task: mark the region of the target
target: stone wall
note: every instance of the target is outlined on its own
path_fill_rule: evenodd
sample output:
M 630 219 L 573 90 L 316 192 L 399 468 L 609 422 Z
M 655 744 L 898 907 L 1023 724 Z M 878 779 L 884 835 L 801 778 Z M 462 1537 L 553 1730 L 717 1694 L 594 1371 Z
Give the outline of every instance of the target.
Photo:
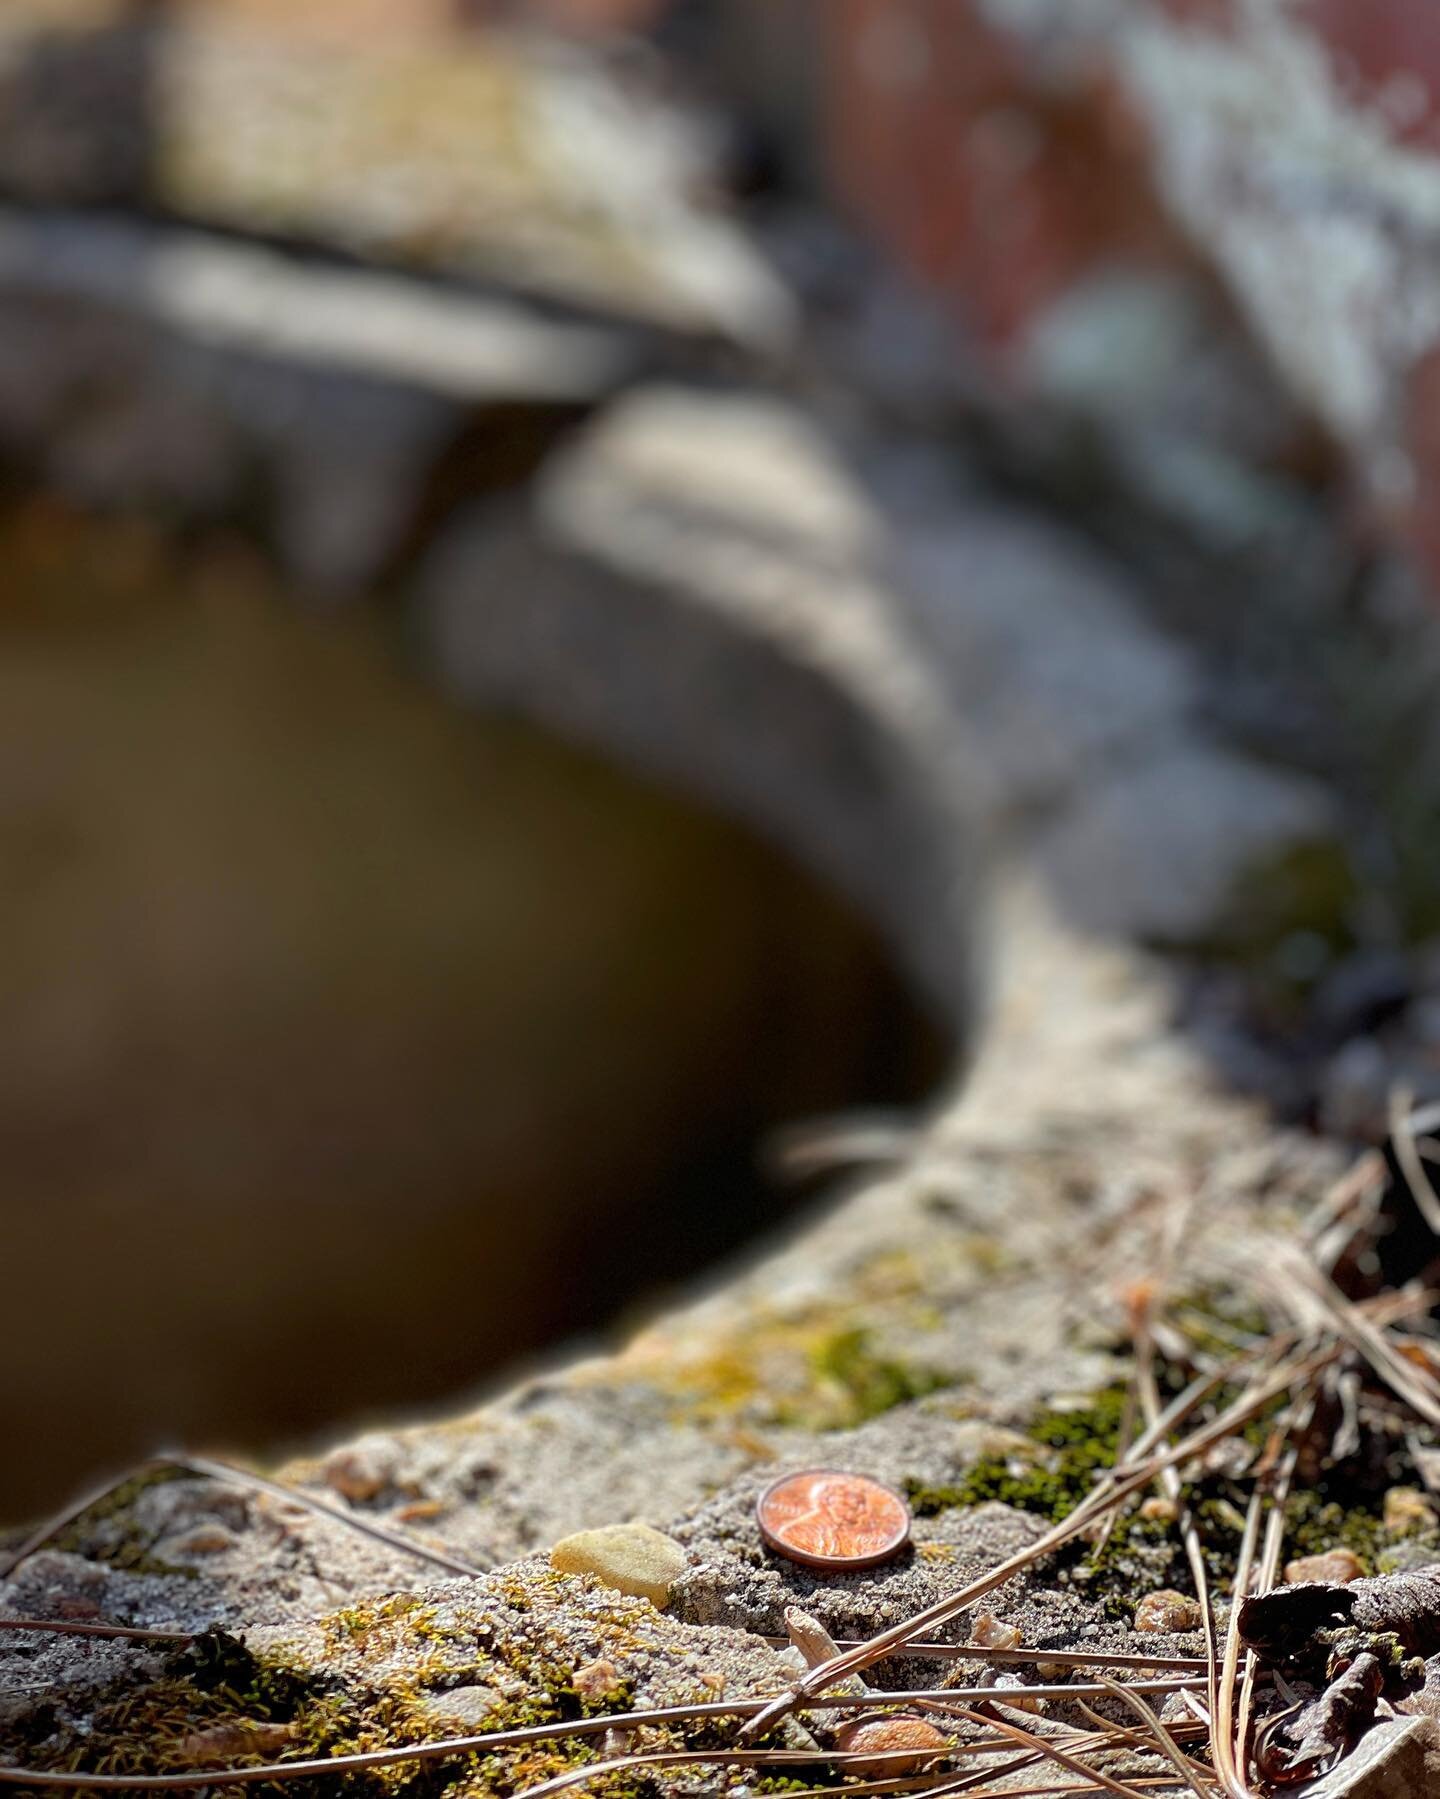
M 1007 0 L 844 0 L 821 13 L 832 75 L 829 145 L 837 192 L 878 241 L 927 287 L 947 298 L 1001 384 L 1043 399 L 1056 374 L 1053 341 L 1083 306 L 1094 329 L 1110 295 L 1108 328 L 1117 335 L 1146 330 L 1132 303 L 1136 289 L 1188 290 L 1192 307 L 1211 315 L 1211 336 L 1249 333 L 1305 417 L 1322 427 L 1358 486 L 1360 530 L 1411 545 L 1436 574 L 1433 370 L 1440 331 L 1440 162 L 1436 162 L 1440 37 L 1425 0 L 1389 0 L 1375 7 L 1246 0 L 1140 6 L 1117 0 L 1082 6 Z M 1294 469 L 1313 459 L 1302 433 L 1270 444 L 1264 455 Z

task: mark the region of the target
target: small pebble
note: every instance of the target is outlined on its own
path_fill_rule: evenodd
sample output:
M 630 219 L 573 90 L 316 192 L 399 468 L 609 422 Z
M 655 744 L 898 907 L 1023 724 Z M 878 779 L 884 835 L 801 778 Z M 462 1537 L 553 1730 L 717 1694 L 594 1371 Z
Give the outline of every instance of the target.
M 837 1734 L 837 1747 L 846 1754 L 871 1754 L 877 1759 L 858 1761 L 845 1770 L 866 1777 L 897 1776 L 918 1771 L 951 1747 L 950 1741 L 928 1722 L 911 1714 L 847 1724 Z M 901 1756 L 894 1752 L 912 1750 L 913 1755 Z
M 423 1499 L 401 1506 L 394 1514 L 395 1521 L 401 1523 L 425 1522 L 440 1517 L 446 1510 L 445 1502 L 437 1499 Z
M 1193 1718 L 1186 1696 L 1183 1692 L 1175 1692 L 1166 1697 L 1159 1714 L 1162 1724 L 1169 1724 L 1188 1721 Z
M 6 1583 L 7 1590 L 5 1609 L 9 1613 L 51 1617 L 102 1617 L 109 1614 L 111 1581 L 119 1578 L 107 1564 L 90 1562 L 68 1552 L 42 1549 L 25 1558 Z M 86 1610 L 87 1604 L 95 1606 L 93 1613 Z
M 619 1671 L 611 1661 L 601 1659 L 589 1663 L 576 1670 L 572 1680 L 573 1689 L 580 1698 L 588 1702 L 597 1702 L 615 1693 L 620 1685 Z
M 952 1437 L 951 1448 L 957 1459 L 997 1459 L 1033 1462 L 1041 1458 L 1044 1452 L 1042 1446 L 1018 1431 L 980 1420 L 967 1420 L 959 1425 Z
M 1284 1579 L 1286 1584 L 1321 1582 L 1332 1584 L 1348 1584 L 1363 1575 L 1363 1565 L 1354 1552 L 1345 1548 L 1336 1548 L 1325 1552 L 1295 1559 L 1284 1565 Z
M 1015 1626 L 1003 1623 L 988 1611 L 981 1613 L 973 1622 L 970 1641 L 974 1645 L 994 1649 L 1017 1649 L 1023 1640 L 1021 1631 Z
M 1435 1510 L 1428 1498 L 1416 1488 L 1394 1487 L 1386 1492 L 1383 1504 L 1383 1524 L 1388 1533 L 1404 1535 L 1431 1528 L 1436 1522 Z
M 241 1539 L 221 1524 L 205 1524 L 183 1533 L 164 1538 L 155 1545 L 154 1553 L 161 1562 L 182 1563 L 195 1557 L 219 1554 L 234 1548 Z
M 790 1716 L 781 1720 L 778 1729 L 781 1748 L 812 1756 L 818 1755 L 820 1746 L 815 1738 L 796 1717 Z
M 362 1441 L 353 1446 L 336 1452 L 327 1459 L 323 1468 L 324 1479 L 331 1488 L 353 1503 L 364 1503 L 374 1499 L 390 1485 L 397 1465 L 394 1446 L 385 1441 Z
M 61 1594 L 55 1599 L 51 1614 L 57 1619 L 83 1621 L 94 1621 L 102 1616 L 101 1609 L 92 1596 L 77 1594 Z
M 687 1568 L 686 1552 L 678 1542 L 644 1523 L 635 1522 L 576 1532 L 555 1544 L 550 1555 L 551 1567 L 561 1573 L 592 1574 L 603 1584 L 624 1593 L 648 1599 L 659 1609 L 667 1603 L 672 1585 Z
M 140 1494 L 135 1505 L 134 1518 L 136 1529 L 148 1533 L 154 1541 L 164 1538 L 178 1538 L 198 1527 L 219 1524 L 236 1533 L 244 1532 L 250 1525 L 252 1496 L 224 1486 L 217 1482 L 183 1480 L 150 1487 Z
M 1135 1608 L 1134 1627 L 1138 1632 L 1160 1634 L 1185 1632 L 1197 1628 L 1201 1621 L 1201 1610 L 1196 1601 L 1177 1591 L 1169 1589 L 1159 1589 L 1143 1597 Z

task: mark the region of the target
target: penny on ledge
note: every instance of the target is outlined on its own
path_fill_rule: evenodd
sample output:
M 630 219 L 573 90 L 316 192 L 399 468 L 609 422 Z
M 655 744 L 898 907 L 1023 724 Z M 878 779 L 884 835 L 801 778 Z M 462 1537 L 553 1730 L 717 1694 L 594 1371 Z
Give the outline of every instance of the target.
M 761 1492 L 756 1504 L 756 1518 L 762 1538 L 773 1551 L 797 1563 L 820 1569 L 851 1571 L 878 1565 L 894 1558 L 908 1543 L 911 1523 L 909 1508 L 898 1492 L 868 1477 L 830 1469 L 811 1469 L 783 1476 Z

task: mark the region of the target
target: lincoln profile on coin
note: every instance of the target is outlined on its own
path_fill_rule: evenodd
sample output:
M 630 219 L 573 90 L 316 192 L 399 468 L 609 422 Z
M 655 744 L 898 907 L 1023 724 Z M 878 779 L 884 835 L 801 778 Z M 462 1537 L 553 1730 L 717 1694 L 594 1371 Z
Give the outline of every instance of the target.
M 867 1477 L 829 1469 L 812 1469 L 782 1477 L 762 1492 L 755 1509 L 761 1534 L 771 1548 L 795 1562 L 822 1568 L 852 1569 L 876 1565 L 895 1556 L 908 1541 L 910 1522 L 908 1507 L 897 1492 Z

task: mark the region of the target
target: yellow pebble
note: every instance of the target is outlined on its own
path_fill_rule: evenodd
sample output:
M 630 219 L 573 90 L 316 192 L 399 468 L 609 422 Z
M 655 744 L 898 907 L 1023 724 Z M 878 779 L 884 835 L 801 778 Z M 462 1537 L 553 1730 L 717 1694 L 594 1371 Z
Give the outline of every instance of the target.
M 1406 1534 L 1434 1526 L 1436 1514 L 1430 1500 L 1416 1488 L 1393 1487 L 1385 1493 L 1383 1505 L 1383 1520 L 1386 1531 L 1395 1534 Z
M 1284 1579 L 1287 1584 L 1311 1583 L 1348 1584 L 1363 1575 L 1363 1565 L 1353 1551 L 1340 1547 L 1306 1557 L 1297 1558 L 1284 1566 Z
M 551 1567 L 561 1573 L 592 1575 L 603 1584 L 624 1593 L 648 1599 L 658 1608 L 666 1604 L 673 1584 L 687 1567 L 686 1553 L 679 1542 L 643 1523 L 632 1522 L 576 1532 L 553 1545 L 550 1557 Z
M 1180 1633 L 1195 1629 L 1201 1621 L 1201 1610 L 1196 1601 L 1172 1589 L 1160 1589 L 1143 1597 L 1135 1608 L 1134 1627 L 1139 1633 Z

